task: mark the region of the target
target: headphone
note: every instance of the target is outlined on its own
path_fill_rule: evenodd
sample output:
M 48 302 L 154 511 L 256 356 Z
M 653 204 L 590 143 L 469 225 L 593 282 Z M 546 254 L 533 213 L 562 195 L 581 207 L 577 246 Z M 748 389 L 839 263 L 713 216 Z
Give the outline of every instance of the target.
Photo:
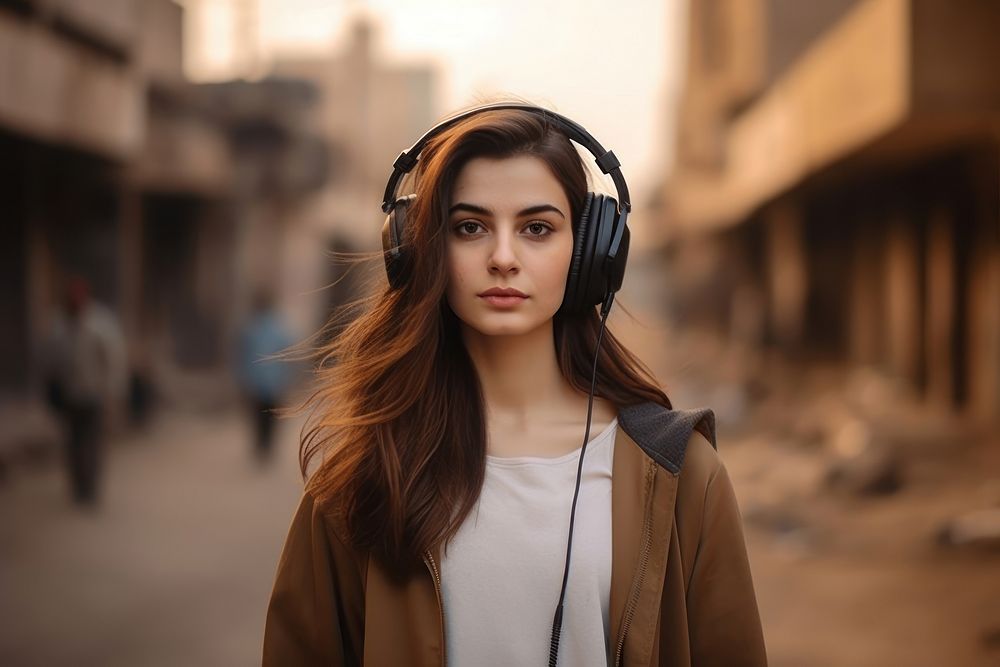
M 391 289 L 400 289 L 405 285 L 410 259 L 404 243 L 408 209 L 416 199 L 414 193 L 397 198 L 396 191 L 403 176 L 413 169 L 423 148 L 430 139 L 465 119 L 484 112 L 502 109 L 518 109 L 537 115 L 560 129 L 572 140 L 588 149 L 595 156 L 598 167 L 613 179 L 619 198 L 588 192 L 578 220 L 574 226 L 574 245 L 561 312 L 582 314 L 601 303 L 601 326 L 596 343 L 586 429 L 580 453 L 571 513 L 564 571 L 560 596 L 554 614 L 549 654 L 549 667 L 556 667 L 569 570 L 575 516 L 585 454 L 590 432 L 598 356 L 607 318 L 616 292 L 621 288 L 628 253 L 630 236 L 627 220 L 631 207 L 627 185 L 621 172 L 620 163 L 612 151 L 605 151 L 601 144 L 580 125 L 561 115 L 541 107 L 519 103 L 496 103 L 477 107 L 450 117 L 430 129 L 411 147 L 396 158 L 383 196 L 382 211 L 387 214 L 381 233 L 386 272 Z
M 403 176 L 413 169 L 423 148 L 430 139 L 465 119 L 484 112 L 503 109 L 517 109 L 532 113 L 553 124 L 571 139 L 588 149 L 596 157 L 596 163 L 603 173 L 611 175 L 619 198 L 588 192 L 578 220 L 574 226 L 574 243 L 561 312 L 579 313 L 611 299 L 621 287 L 628 253 L 630 234 L 626 221 L 631 208 L 628 188 L 622 175 L 619 161 L 612 151 L 606 151 L 596 139 L 580 125 L 561 115 L 541 107 L 518 103 L 498 103 L 480 106 L 448 118 L 427 131 L 413 146 L 398 156 L 386 186 L 381 209 L 387 215 L 381 234 L 386 271 L 391 289 L 400 289 L 406 283 L 406 269 L 409 265 L 405 243 L 408 210 L 416 199 L 416 195 L 396 196 L 396 191 Z

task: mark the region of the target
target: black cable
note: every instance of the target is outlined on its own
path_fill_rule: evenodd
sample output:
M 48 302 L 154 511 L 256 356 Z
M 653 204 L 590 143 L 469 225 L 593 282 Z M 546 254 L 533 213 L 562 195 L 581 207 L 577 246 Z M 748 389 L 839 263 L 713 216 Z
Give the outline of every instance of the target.
M 564 572 L 559 600 L 554 615 L 552 633 L 550 640 L 549 667 L 556 667 L 560 640 L 564 600 L 567 587 L 576 508 L 580 489 L 584 457 L 589 437 L 591 424 L 593 401 L 596 385 L 596 377 L 599 353 L 608 314 L 614 299 L 614 292 L 609 292 L 602 305 L 601 314 L 601 326 L 596 344 L 588 406 L 587 424 L 578 463 L 578 468 L 574 494 L 572 504 Z

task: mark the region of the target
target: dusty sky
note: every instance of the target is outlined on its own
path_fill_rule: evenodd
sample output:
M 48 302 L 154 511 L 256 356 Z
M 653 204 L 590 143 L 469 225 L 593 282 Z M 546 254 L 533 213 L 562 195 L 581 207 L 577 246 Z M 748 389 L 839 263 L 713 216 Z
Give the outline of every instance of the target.
M 545 105 L 580 122 L 620 158 L 631 188 L 641 190 L 668 161 L 656 149 L 669 153 L 672 143 L 666 128 L 673 98 L 679 86 L 680 36 L 685 0 L 626 0 L 618 4 L 602 0 L 374 0 L 349 2 L 329 0 L 182 0 L 188 10 L 186 64 L 190 77 L 202 80 L 225 78 L 246 70 L 246 54 L 255 54 L 264 69 L 268 60 L 281 53 L 329 53 L 336 50 L 351 16 L 361 13 L 375 17 L 380 27 L 375 40 L 386 60 L 394 62 L 413 60 L 438 64 L 441 80 L 438 110 L 443 115 L 475 101 L 477 96 L 511 93 Z M 244 26 L 244 40 L 235 39 L 238 25 Z

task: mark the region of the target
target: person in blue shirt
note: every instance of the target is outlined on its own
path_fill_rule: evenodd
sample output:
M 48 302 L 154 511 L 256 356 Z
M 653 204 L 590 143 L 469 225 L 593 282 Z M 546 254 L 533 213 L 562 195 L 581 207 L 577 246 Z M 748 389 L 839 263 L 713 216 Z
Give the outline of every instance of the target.
M 276 417 L 275 410 L 280 407 L 292 384 L 294 368 L 287 361 L 275 357 L 288 349 L 295 342 L 274 306 L 273 294 L 261 289 L 254 297 L 253 312 L 240 333 L 237 374 L 240 385 L 251 411 L 255 431 L 254 450 L 257 457 L 261 462 L 270 460 L 273 448 L 274 430 Z

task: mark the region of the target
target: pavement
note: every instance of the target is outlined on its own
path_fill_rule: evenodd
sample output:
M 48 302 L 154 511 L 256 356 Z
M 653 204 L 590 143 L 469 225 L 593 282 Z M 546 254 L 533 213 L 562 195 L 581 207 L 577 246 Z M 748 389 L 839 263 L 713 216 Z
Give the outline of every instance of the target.
M 259 665 L 264 616 L 280 548 L 301 490 L 295 453 L 297 423 L 282 423 L 273 467 L 261 468 L 251 455 L 249 424 L 234 412 L 211 415 L 182 412 L 161 416 L 148 433 L 119 439 L 109 446 L 101 506 L 91 511 L 72 506 L 62 468 L 57 463 L 14 471 L 0 490 L 0 665 L 22 666 Z

